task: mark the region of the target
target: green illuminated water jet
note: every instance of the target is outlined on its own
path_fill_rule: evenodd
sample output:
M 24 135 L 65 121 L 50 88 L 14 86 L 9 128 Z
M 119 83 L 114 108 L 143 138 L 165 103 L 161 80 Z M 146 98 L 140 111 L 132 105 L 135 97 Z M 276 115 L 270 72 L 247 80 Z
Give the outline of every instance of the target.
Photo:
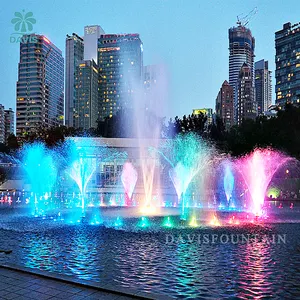
M 173 139 L 166 142 L 158 151 L 172 167 L 169 171 L 169 175 L 174 185 L 178 198 L 179 202 L 181 202 L 181 218 L 186 220 L 186 209 L 187 205 L 186 192 L 191 182 L 198 173 L 204 176 L 209 164 L 212 159 L 212 149 L 204 140 L 194 133 L 190 133 L 186 134 L 182 134 L 178 135 Z

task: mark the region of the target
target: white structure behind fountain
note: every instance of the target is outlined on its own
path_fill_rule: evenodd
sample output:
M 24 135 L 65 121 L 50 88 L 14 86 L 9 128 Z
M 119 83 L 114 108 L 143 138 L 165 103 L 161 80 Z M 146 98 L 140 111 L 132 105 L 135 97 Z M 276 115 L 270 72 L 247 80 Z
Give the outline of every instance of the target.
M 89 202 L 93 202 L 96 206 L 100 200 L 100 205 L 135 206 L 141 206 L 153 204 L 158 207 L 164 202 L 172 203 L 176 201 L 177 197 L 176 191 L 170 178 L 168 171 L 162 163 L 159 155 L 154 156 L 149 149 L 164 144 L 167 140 L 159 139 L 113 138 L 96 138 L 76 137 L 67 139 L 75 141 L 76 145 L 82 145 L 83 149 L 87 145 L 86 140 L 90 141 L 88 145 L 84 150 L 86 156 L 90 159 L 97 159 L 97 152 L 102 153 L 101 148 L 104 147 L 120 153 L 126 153 L 127 157 L 123 155 L 111 158 L 104 161 L 98 161 L 86 187 L 85 191 Z M 70 194 L 74 191 L 79 192 L 76 182 L 70 178 L 66 178 L 61 185 L 61 191 L 65 194 Z M 127 186 L 131 186 L 130 193 L 127 193 Z M 129 162 L 132 168 L 128 168 Z M 128 175 L 123 173 L 128 171 Z M 134 168 L 135 172 L 131 169 Z

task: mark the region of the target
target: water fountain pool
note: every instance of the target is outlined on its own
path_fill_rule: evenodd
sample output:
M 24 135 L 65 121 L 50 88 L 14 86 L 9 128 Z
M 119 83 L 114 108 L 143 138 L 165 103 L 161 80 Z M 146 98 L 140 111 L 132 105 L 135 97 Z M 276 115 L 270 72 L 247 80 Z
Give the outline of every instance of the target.
M 10 256 L 0 256 L 2 263 L 19 265 L 72 276 L 85 280 L 94 281 L 177 297 L 196 299 L 200 294 L 214 297 L 268 297 L 272 295 L 280 298 L 300 291 L 294 286 L 300 279 L 297 271 L 300 264 L 297 238 L 300 238 L 298 227 L 300 207 L 297 202 L 266 201 L 272 176 L 282 168 L 291 159 L 281 153 L 268 149 L 258 149 L 246 156 L 238 159 L 220 156 L 212 147 L 193 135 L 178 136 L 174 141 L 162 141 L 154 150 L 153 146 L 143 149 L 143 157 L 149 155 L 155 168 L 150 176 L 152 181 L 145 181 L 141 172 L 142 162 L 120 152 L 104 143 L 95 147 L 96 141 L 92 139 L 81 144 L 78 139 L 68 151 L 48 150 L 40 144 L 25 146 L 22 163 L 32 190 L 2 192 L 0 196 L 0 236 L 3 248 L 14 249 Z M 249 235 L 250 241 L 245 243 L 223 242 L 221 236 Z M 281 234 L 287 240 L 279 245 L 255 238 Z M 140 210 L 145 206 L 145 191 L 150 191 L 146 199 L 160 208 L 155 211 Z M 144 189 L 145 182 L 152 185 L 151 189 Z M 278 289 L 278 285 L 285 286 L 283 290 Z M 156 181 L 161 191 L 157 192 Z M 282 276 L 282 269 L 288 275 Z M 157 173 L 161 177 L 156 180 Z
M 167 208 L 173 208 L 171 214 L 180 216 L 182 224 L 195 226 L 199 223 L 213 224 L 212 220 L 216 220 L 218 211 L 230 211 L 234 213 L 247 213 L 247 222 L 258 217 L 262 219 L 269 217 L 264 202 L 267 195 L 267 190 L 274 174 L 291 159 L 282 153 L 268 149 L 257 149 L 244 157 L 237 159 L 223 158 L 209 145 L 194 134 L 178 135 L 174 140 L 162 140 L 156 148 L 143 146 L 143 151 L 138 152 L 141 157 L 129 162 L 125 153 L 104 144 L 94 145 L 94 140 L 86 138 L 82 140 L 69 141 L 56 149 L 49 150 L 39 143 L 27 145 L 23 148 L 20 162 L 27 174 L 27 181 L 30 185 L 30 196 L 25 199 L 18 198 L 14 206 L 33 208 L 33 215 L 45 218 L 56 213 L 72 215 L 74 213 L 69 208 L 81 210 L 81 218 L 100 215 L 103 207 L 117 206 L 121 212 L 125 207 L 129 216 L 143 217 L 156 215 L 167 216 Z M 108 168 L 112 170 L 119 169 L 113 172 L 114 183 L 106 185 L 106 181 L 111 174 L 106 174 Z M 170 193 L 177 196 L 165 201 Z M 214 178 L 223 183 L 217 187 Z M 155 182 L 155 173 L 159 178 Z M 168 189 L 164 189 L 164 184 L 168 185 Z M 240 199 L 237 194 L 245 196 Z M 166 173 L 163 178 L 162 169 Z M 93 222 L 87 218 L 86 222 Z M 150 207 L 156 210 L 145 209 Z M 138 142 L 136 147 L 141 147 Z

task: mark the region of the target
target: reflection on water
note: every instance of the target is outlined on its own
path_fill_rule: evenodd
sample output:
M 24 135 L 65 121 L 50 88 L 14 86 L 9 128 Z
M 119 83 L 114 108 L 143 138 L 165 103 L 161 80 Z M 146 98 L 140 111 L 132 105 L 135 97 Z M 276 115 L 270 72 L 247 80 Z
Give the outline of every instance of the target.
M 26 267 L 34 268 L 38 268 L 42 270 L 46 270 L 51 271 L 54 265 L 56 265 L 56 260 L 59 255 L 60 250 L 57 244 L 48 236 L 44 236 L 38 235 L 34 238 L 28 235 L 28 238 L 23 240 L 21 247 L 27 252 L 24 261 Z
M 273 262 L 271 258 L 270 247 L 267 243 L 261 242 L 253 243 L 246 244 L 243 250 L 244 254 L 243 258 L 239 267 L 239 279 L 240 284 L 238 288 L 239 290 L 238 296 L 243 299 L 256 298 L 262 294 L 266 297 L 272 297 L 272 281 L 270 281 L 270 276 L 273 272 L 270 272 L 270 266 Z
M 19 232 L 12 230 L 0 230 L 0 237 L 3 248 L 10 248 L 14 250 L 10 255 L 0 256 L 1 261 L 73 276 L 81 279 L 97 281 L 107 284 L 117 285 L 134 289 L 170 295 L 175 298 L 194 299 L 199 299 L 199 295 L 204 298 L 218 299 L 222 298 L 257 299 L 273 297 L 278 299 L 295 298 L 300 294 L 300 235 L 299 224 L 275 224 L 264 226 L 203 228 L 182 230 L 176 229 L 163 232 L 134 232 L 119 231 L 92 226 L 64 226 L 45 230 L 41 232 Z M 269 243 L 259 240 L 241 244 L 228 243 L 200 244 L 196 241 L 166 244 L 166 233 L 181 234 L 181 232 L 195 234 L 251 234 L 281 234 L 285 233 L 287 237 L 286 243 L 276 244 Z

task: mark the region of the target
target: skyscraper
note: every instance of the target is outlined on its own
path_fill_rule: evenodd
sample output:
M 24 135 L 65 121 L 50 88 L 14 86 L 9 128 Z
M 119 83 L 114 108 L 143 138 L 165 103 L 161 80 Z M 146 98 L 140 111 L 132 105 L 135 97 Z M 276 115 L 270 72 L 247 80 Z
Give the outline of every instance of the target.
M 9 135 L 14 133 L 14 112 L 11 107 L 8 109 L 4 110 L 4 115 L 5 133 L 5 142 L 6 142 Z
M 276 103 L 280 108 L 284 107 L 285 103 L 300 103 L 300 22 L 293 25 L 290 23 L 283 24 L 283 28 L 275 33 L 275 39 L 276 57 L 275 55 L 276 71 L 275 73 L 276 81 L 275 89 L 276 93 Z
M 144 91 L 148 101 L 146 101 L 147 109 L 151 105 L 150 100 L 151 102 L 152 95 L 155 91 L 157 86 L 160 74 L 160 69 L 158 65 L 148 65 L 143 67 L 143 81 Z
M 271 76 L 271 72 L 268 68 L 268 61 L 266 61 L 262 59 L 261 61 L 255 62 L 255 94 L 258 112 L 258 115 L 265 113 L 268 109 L 269 107 L 272 103 L 272 93 Z
M 105 34 L 104 30 L 98 25 L 92 25 L 90 26 L 85 26 L 84 29 L 84 60 L 94 60 L 97 65 L 98 61 L 98 40 L 100 36 L 100 35 Z
M 83 39 L 76 34 L 74 32 L 71 36 L 67 35 L 66 40 L 66 51 L 65 55 L 66 63 L 65 75 L 66 73 L 65 82 L 65 125 L 69 127 L 73 127 L 74 125 L 73 115 L 75 98 L 75 72 L 76 66 L 78 66 L 80 61 L 82 61 L 84 56 L 84 46 Z
M 234 123 L 234 115 L 233 94 L 233 89 L 229 84 L 227 80 L 225 80 L 222 85 L 216 99 L 216 115 L 220 117 L 222 119 L 223 123 L 227 131 Z
M 77 128 L 88 129 L 97 127 L 98 111 L 98 73 L 97 64 L 93 61 L 84 61 L 80 62 L 76 68 L 75 75 L 75 91 L 74 114 L 74 127 Z
M 143 64 L 143 53 L 142 42 L 138 34 L 106 34 L 99 37 L 98 50 L 99 84 L 99 109 L 100 119 L 102 120 L 113 115 L 122 107 L 133 107 L 133 97 L 141 87 Z
M 255 91 L 254 91 L 252 75 L 252 71 L 251 67 L 244 63 L 241 68 L 238 80 L 237 87 L 237 124 L 240 125 L 244 119 L 255 119 L 257 115 L 257 108 L 256 101 L 253 101 Z
M 0 104 L 0 143 L 5 143 L 5 121 L 4 106 Z
M 237 121 L 237 82 L 239 78 L 241 68 L 245 62 L 250 67 L 252 79 L 252 84 L 254 87 L 254 58 L 255 40 L 250 30 L 244 26 L 239 24 L 238 26 L 229 29 L 229 83 L 233 88 L 234 105 L 235 121 Z M 251 96 L 255 102 L 254 94 Z
M 48 127 L 62 125 L 64 113 L 64 82 L 64 62 L 61 50 L 56 47 L 49 39 L 42 35 L 31 34 L 23 37 L 21 41 L 20 46 L 20 60 L 18 68 L 17 95 L 17 101 L 16 106 L 17 112 L 16 121 L 16 132 L 18 136 L 34 131 L 40 127 Z
M 143 82 L 145 98 L 145 105 L 147 110 L 151 111 L 157 115 L 161 116 L 165 116 L 165 108 L 164 106 L 167 102 L 167 83 L 166 66 L 162 64 L 157 64 L 155 65 L 148 65 L 143 67 Z
M 0 104 L 0 143 L 6 143 L 9 135 L 14 133 L 14 113 L 12 109 L 10 108 L 7 110 L 5 110 L 4 106 Z

